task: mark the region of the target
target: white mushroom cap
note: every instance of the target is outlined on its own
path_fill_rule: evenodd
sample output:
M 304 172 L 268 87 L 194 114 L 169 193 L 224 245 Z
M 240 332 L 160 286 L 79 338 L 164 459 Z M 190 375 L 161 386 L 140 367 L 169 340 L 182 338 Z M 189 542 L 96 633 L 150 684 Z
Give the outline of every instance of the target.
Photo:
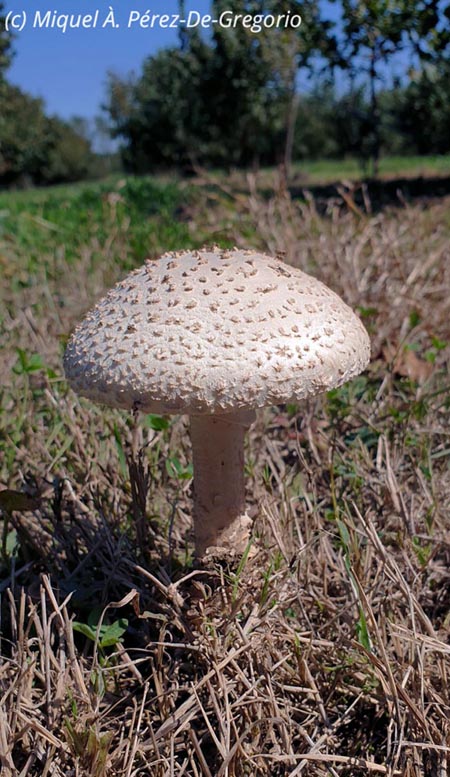
M 370 358 L 369 338 L 360 320 L 338 296 L 318 280 L 272 257 L 247 250 L 223 250 L 215 247 L 194 251 L 169 253 L 133 272 L 111 290 L 86 317 L 70 338 L 64 358 L 66 376 L 75 391 L 95 401 L 112 406 L 158 413 L 222 413 L 296 401 L 341 385 L 364 369 Z

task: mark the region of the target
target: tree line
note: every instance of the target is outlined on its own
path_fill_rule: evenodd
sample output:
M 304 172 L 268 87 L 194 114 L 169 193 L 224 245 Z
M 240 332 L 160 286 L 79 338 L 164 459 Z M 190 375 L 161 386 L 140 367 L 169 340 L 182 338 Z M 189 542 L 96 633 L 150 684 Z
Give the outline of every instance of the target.
M 54 183 L 69 182 L 100 175 L 109 170 L 109 163 L 94 153 L 92 146 L 92 129 L 85 120 L 78 118 L 68 121 L 47 114 L 43 100 L 33 97 L 7 81 L 7 73 L 13 54 L 13 40 L 5 30 L 4 17 L 4 4 L 0 1 L 0 186 L 48 185 Z
M 287 168 L 293 159 L 354 155 L 376 173 L 380 153 L 447 153 L 450 149 L 450 3 L 439 0 L 334 0 L 336 22 L 324 17 L 323 3 L 313 0 L 299 2 L 223 0 L 212 0 L 212 15 L 217 18 L 225 8 L 239 14 L 299 13 L 303 19 L 302 27 L 263 30 L 257 35 L 242 27 L 230 31 L 215 27 L 209 40 L 194 31 L 184 30 L 180 46 L 165 50 L 147 59 L 138 78 L 126 78 L 110 73 L 106 106 L 114 136 L 121 140 L 123 161 L 129 170 L 144 171 L 160 166 L 194 167 L 198 165 L 254 165 L 283 163 Z M 390 69 L 394 64 L 401 69 L 395 80 L 390 77 Z
M 145 59 L 139 76 L 109 75 L 104 107 L 109 130 L 119 144 L 124 169 L 137 173 L 175 167 L 186 172 L 198 166 L 252 166 L 282 164 L 288 169 L 294 159 L 355 156 L 375 175 L 381 154 L 442 154 L 450 152 L 450 0 L 334 0 L 335 13 L 327 17 L 321 0 L 213 0 L 211 15 L 217 19 L 224 10 L 238 14 L 301 14 L 302 26 L 263 29 L 256 34 L 242 24 L 227 30 L 216 26 L 205 36 L 196 29 L 180 29 L 178 44 Z M 8 84 L 5 75 L 11 53 L 11 42 L 0 25 L 0 85 L 2 109 L 0 115 L 0 182 L 12 182 L 23 175 L 35 183 L 70 180 L 92 174 L 95 156 L 81 125 L 46 116 L 43 104 Z M 184 14 L 184 0 L 179 0 L 181 18 Z

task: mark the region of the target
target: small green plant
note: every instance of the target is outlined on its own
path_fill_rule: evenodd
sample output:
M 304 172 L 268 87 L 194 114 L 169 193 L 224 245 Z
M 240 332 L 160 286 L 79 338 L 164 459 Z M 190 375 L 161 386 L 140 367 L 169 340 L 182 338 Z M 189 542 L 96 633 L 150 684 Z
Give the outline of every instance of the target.
M 179 480 L 187 480 L 193 478 L 193 466 L 190 462 L 186 465 L 183 465 L 180 460 L 177 456 L 173 455 L 166 459 L 165 464 L 167 473 L 171 478 L 175 478 Z
M 419 536 L 414 536 L 412 539 L 412 547 L 418 561 L 421 567 L 424 568 L 426 567 L 431 556 L 432 551 L 433 547 L 431 542 L 424 542 Z
M 437 337 L 433 336 L 431 339 L 432 347 L 428 349 L 425 353 L 425 358 L 429 363 L 434 364 L 439 353 L 441 351 L 448 347 L 448 342 L 441 340 Z
M 342 547 L 344 551 L 344 564 L 355 596 L 357 601 L 358 613 L 358 618 L 355 625 L 355 629 L 357 640 L 367 651 L 371 651 L 371 642 L 367 622 L 359 589 L 359 585 L 354 572 L 351 559 L 353 554 L 359 554 L 359 549 L 356 543 L 355 533 L 350 534 L 348 527 L 342 520 L 338 518 L 337 523 Z
M 242 578 L 243 572 L 247 563 L 250 551 L 253 543 L 251 539 L 250 539 L 242 555 L 235 573 L 232 577 L 232 602 L 235 603 L 238 597 L 239 588 Z
M 16 349 L 18 357 L 16 364 L 12 367 L 13 371 L 16 375 L 29 374 L 44 369 L 44 364 L 41 355 L 36 353 L 30 354 L 26 351 L 20 348 Z
M 369 401 L 374 394 L 375 386 L 370 383 L 369 378 L 365 375 L 360 375 L 351 381 L 338 388 L 327 391 L 327 403 L 329 415 L 333 419 L 342 419 L 348 416 L 353 406 L 364 397 Z
M 101 621 L 102 610 L 98 608 L 94 608 L 89 614 L 86 622 L 76 621 L 72 622 L 73 630 L 86 636 L 88 639 L 97 644 L 100 650 L 105 650 L 106 648 L 114 646 L 121 642 L 128 626 L 128 620 L 124 618 L 120 618 L 109 624 Z
M 149 428 L 155 431 L 164 431 L 168 429 L 170 425 L 170 421 L 166 418 L 162 416 L 154 414 L 146 414 L 143 419 L 142 424 L 145 428 Z
M 79 761 L 80 765 L 90 777 L 106 777 L 107 773 L 107 759 L 113 735 L 109 732 L 104 733 L 100 733 L 97 726 L 91 725 L 86 725 L 82 728 L 80 724 L 75 725 L 66 717 L 65 726 L 69 746 L 75 757 Z

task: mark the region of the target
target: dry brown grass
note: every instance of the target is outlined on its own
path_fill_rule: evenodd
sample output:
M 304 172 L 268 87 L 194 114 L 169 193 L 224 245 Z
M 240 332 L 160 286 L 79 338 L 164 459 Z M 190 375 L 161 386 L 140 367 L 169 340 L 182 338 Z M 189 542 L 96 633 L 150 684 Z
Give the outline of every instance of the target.
M 319 276 L 361 312 L 373 339 L 373 361 L 366 375 L 344 388 L 299 407 L 270 409 L 260 414 L 248 444 L 248 495 L 255 522 L 254 557 L 201 569 L 191 567 L 189 447 L 184 418 L 159 431 L 139 420 L 77 400 L 61 379 L 59 333 L 67 333 L 81 312 L 118 270 L 91 258 L 106 247 L 86 245 L 80 250 L 75 286 L 60 257 L 54 279 L 35 274 L 35 283 L 12 295 L 4 288 L 7 310 L 3 325 L 5 363 L 2 411 L 3 453 L 0 500 L 4 521 L 0 682 L 0 761 L 3 776 L 158 777 L 212 777 L 382 774 L 445 777 L 449 750 L 450 500 L 449 392 L 450 324 L 450 201 L 434 202 L 373 215 L 337 201 L 320 217 L 312 201 L 293 202 L 281 186 L 272 197 L 262 197 L 253 178 L 246 196 L 208 182 L 198 194 L 190 219 L 194 236 L 199 225 L 212 239 L 223 238 L 285 254 L 286 260 Z M 13 374 L 17 345 L 41 354 L 49 369 Z M 11 243 L 5 258 L 20 265 L 21 255 Z

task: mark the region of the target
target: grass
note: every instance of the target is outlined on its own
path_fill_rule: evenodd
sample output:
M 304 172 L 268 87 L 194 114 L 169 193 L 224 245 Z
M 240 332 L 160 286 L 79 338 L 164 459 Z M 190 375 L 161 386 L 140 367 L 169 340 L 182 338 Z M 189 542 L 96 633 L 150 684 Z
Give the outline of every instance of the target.
M 369 176 L 370 163 L 365 170 L 358 159 L 353 157 L 344 159 L 327 159 L 295 161 L 290 174 L 291 184 L 304 186 L 327 185 L 345 180 L 355 182 L 363 180 Z M 430 155 L 428 156 L 396 156 L 382 157 L 379 161 L 379 169 L 378 178 L 384 180 L 399 178 L 444 177 L 450 175 L 450 155 Z M 274 175 L 274 168 L 266 168 L 259 174 L 260 186 L 265 188 L 268 182 L 273 181 Z M 246 175 L 239 170 L 233 172 L 232 179 L 233 184 L 238 186 Z M 223 180 L 223 172 L 219 171 L 209 172 L 209 178 L 213 181 Z
M 0 198 L 1 337 L 0 467 L 1 553 L 0 761 L 4 777 L 174 775 L 213 777 L 324 775 L 443 775 L 447 774 L 450 592 L 449 552 L 450 452 L 449 200 L 387 210 L 374 216 L 333 200 L 324 216 L 317 213 L 314 201 L 293 201 L 280 186 L 261 198 L 257 179 L 250 177 L 246 194 L 225 182 L 198 181 L 185 187 L 134 179 Z M 372 338 L 373 360 L 367 372 L 347 385 L 301 406 L 270 408 L 260 414 L 247 442 L 248 507 L 255 520 L 254 555 L 201 569 L 192 564 L 190 448 L 185 419 L 146 415 L 138 419 L 79 400 L 66 386 L 60 365 L 64 341 L 76 321 L 113 282 L 149 254 L 215 241 L 261 247 L 320 277 L 360 312 Z
M 450 174 L 450 156 L 446 155 L 424 156 L 397 156 L 381 157 L 379 165 L 379 174 L 381 178 L 396 177 L 415 177 Z M 308 161 L 294 164 L 293 173 L 306 177 L 308 184 L 327 183 L 345 178 L 351 180 L 358 180 L 364 177 L 361 167 L 357 159 L 337 160 L 328 160 Z

